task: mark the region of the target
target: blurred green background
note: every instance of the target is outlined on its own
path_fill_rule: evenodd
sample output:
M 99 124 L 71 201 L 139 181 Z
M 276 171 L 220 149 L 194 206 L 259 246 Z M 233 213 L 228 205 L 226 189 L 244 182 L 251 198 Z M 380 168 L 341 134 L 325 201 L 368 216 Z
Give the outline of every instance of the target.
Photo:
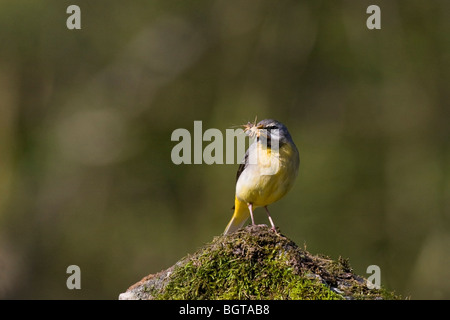
M 271 206 L 272 215 L 281 232 L 313 253 L 347 257 L 356 272 L 364 276 L 369 265 L 381 266 L 381 284 L 411 299 L 450 299 L 450 36 L 450 1 L 263 0 L 241 1 L 220 0 L 126 1 L 50 1 L 0 0 L 0 299 L 117 299 L 119 294 L 146 275 L 165 269 L 222 233 L 232 214 L 236 165 L 174 165 L 171 161 L 171 132 L 180 127 L 193 132 L 194 120 L 203 120 L 203 130 L 216 127 L 222 131 L 254 119 L 274 118 L 286 124 L 301 153 L 301 170 L 293 190 L 281 201 Z M 373 3 L 381 7 L 381 30 L 366 29 L 366 8 Z M 81 290 L 66 289 L 66 268 L 73 263 L 81 268 Z M 66 29 L 67 7 L 72 4 L 80 5 L 82 30 Z M 257 209 L 256 222 L 267 223 L 264 211 Z

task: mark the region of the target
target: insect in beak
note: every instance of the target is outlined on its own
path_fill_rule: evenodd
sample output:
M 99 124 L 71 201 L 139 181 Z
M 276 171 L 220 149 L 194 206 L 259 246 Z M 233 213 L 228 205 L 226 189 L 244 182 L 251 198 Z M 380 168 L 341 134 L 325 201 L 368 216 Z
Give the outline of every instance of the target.
M 260 130 L 264 127 L 261 125 L 257 126 L 256 123 L 257 119 L 255 116 L 255 119 L 253 123 L 249 122 L 247 124 L 243 125 L 244 129 L 244 133 L 245 131 L 249 137 L 250 136 L 252 138 L 256 136 L 257 137 L 259 137 L 261 133 Z

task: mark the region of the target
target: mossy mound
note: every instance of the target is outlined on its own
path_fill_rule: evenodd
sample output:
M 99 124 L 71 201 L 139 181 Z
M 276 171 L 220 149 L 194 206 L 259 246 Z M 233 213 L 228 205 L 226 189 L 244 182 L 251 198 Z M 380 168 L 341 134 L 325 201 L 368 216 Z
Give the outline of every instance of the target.
M 201 299 L 342 299 L 397 299 L 396 295 L 383 289 L 369 289 L 365 278 L 354 275 L 347 259 L 338 258 L 337 262 L 323 256 L 314 256 L 281 234 L 274 232 L 264 225 L 246 227 L 230 235 L 215 237 L 212 242 L 204 246 L 195 253 L 184 258 L 168 269 L 157 274 L 148 276 L 128 289 L 120 298 L 125 299 L 184 299 L 188 300 Z

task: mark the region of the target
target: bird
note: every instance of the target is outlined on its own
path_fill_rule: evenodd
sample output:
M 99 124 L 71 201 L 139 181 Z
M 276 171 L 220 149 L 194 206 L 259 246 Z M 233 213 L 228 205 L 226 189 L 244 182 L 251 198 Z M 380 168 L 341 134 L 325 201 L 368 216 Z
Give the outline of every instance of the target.
M 277 120 L 269 119 L 262 120 L 256 124 L 256 118 L 253 123 L 249 122 L 243 126 L 246 134 L 255 139 L 246 152 L 243 160 L 239 166 L 236 177 L 235 200 L 233 216 L 224 230 L 224 235 L 230 234 L 241 228 L 250 216 L 252 225 L 255 225 L 254 214 L 254 209 L 258 207 L 264 207 L 271 225 L 271 229 L 276 232 L 275 225 L 268 209 L 268 206 L 284 197 L 292 187 L 298 174 L 300 162 L 299 152 L 286 126 Z

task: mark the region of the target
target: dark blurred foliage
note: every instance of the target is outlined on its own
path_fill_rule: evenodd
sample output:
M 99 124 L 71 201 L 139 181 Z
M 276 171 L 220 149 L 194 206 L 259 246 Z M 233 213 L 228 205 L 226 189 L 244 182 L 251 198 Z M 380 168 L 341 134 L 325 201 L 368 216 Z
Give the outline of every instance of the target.
M 287 125 L 301 153 L 301 170 L 294 189 L 270 209 L 280 231 L 313 253 L 348 257 L 356 272 L 365 276 L 368 265 L 380 265 L 382 285 L 410 298 L 450 298 L 450 84 L 449 1 L 256 0 L 248 1 L 213 0 L 171 1 L 64 1 L 2 0 L 0 10 L 0 297 L 15 299 L 116 299 L 118 294 L 145 275 L 158 272 L 222 233 L 232 214 L 236 165 L 173 165 L 170 155 L 175 143 L 170 134 L 179 127 L 193 132 L 194 120 L 202 120 L 204 129 L 213 128 L 224 130 L 254 119 L 275 118 Z M 372 3 L 381 6 L 381 30 L 366 29 L 366 8 Z M 81 267 L 81 290 L 66 289 L 66 268 L 73 264 Z M 82 30 L 66 29 L 67 8 L 71 4 L 80 5 Z M 257 209 L 257 223 L 267 223 L 265 213 Z

